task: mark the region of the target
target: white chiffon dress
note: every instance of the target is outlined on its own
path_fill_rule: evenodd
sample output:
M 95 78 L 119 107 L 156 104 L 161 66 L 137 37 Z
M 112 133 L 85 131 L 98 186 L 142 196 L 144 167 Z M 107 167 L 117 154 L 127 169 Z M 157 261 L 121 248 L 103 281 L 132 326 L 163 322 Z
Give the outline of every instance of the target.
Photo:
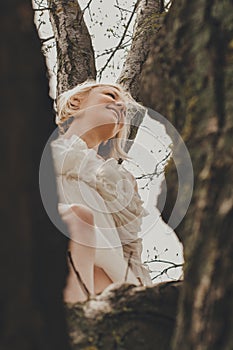
M 151 286 L 152 282 L 150 276 L 147 266 L 143 264 L 141 259 L 142 247 L 142 240 L 138 235 L 141 229 L 142 218 L 148 214 L 138 193 L 134 176 L 113 158 L 105 160 L 97 154 L 96 150 L 89 148 L 84 140 L 76 135 L 72 135 L 69 139 L 65 138 L 61 135 L 51 143 L 52 153 L 56 175 L 59 200 L 58 209 L 61 217 L 70 206 L 81 204 L 87 206 L 92 210 L 94 217 L 94 223 L 96 239 L 95 244 L 95 265 L 103 269 L 113 282 L 122 282 L 126 281 L 130 283 L 139 284 L 138 277 L 145 286 Z

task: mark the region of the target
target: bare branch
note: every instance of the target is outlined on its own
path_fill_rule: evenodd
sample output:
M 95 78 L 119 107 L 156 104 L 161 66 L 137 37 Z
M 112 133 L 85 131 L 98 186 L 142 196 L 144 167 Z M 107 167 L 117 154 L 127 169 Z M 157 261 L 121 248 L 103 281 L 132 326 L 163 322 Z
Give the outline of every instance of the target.
M 48 43 L 44 45 L 43 43 L 42 50 L 43 54 L 46 55 L 49 53 L 52 48 L 56 47 L 56 42 L 54 41 L 52 41 L 51 44 L 48 44 Z M 53 71 L 55 70 L 52 70 L 54 75 L 55 74 L 57 74 Z
M 168 1 L 169 2 L 165 5 L 165 9 L 168 10 L 170 7 L 172 3 L 172 0 Z
M 39 31 L 42 24 L 45 24 L 45 22 L 40 20 L 38 25 L 37 28 L 38 32 Z
M 88 3 L 82 11 L 82 16 L 81 14 L 79 25 L 80 25 L 83 19 L 83 17 L 85 13 L 85 12 L 88 8 L 90 17 L 91 18 L 90 10 L 90 6 L 93 0 L 89 0 L 89 2 Z
M 160 277 L 165 274 L 170 278 L 172 278 L 167 274 L 169 270 L 181 267 L 185 266 L 184 265 L 183 263 L 178 264 L 168 260 L 161 259 L 157 259 L 157 257 L 154 257 L 156 258 L 149 260 L 143 262 L 147 264 L 154 263 L 160 263 L 167 264 L 171 265 L 165 268 L 161 271 L 155 276 L 151 279 L 154 280 L 159 277 Z M 152 271 L 150 272 L 154 272 L 156 271 Z
M 145 261 L 145 263 L 156 263 L 156 262 L 160 263 L 164 263 L 169 264 L 173 266 L 177 266 L 177 264 L 168 260 L 158 259 L 151 259 L 153 260 Z
M 39 11 L 43 11 L 50 10 L 52 9 L 48 7 L 44 7 L 44 8 L 33 9 L 34 12 Z
M 153 44 L 151 46 L 151 41 L 152 35 L 160 30 L 163 16 L 161 6 L 161 0 L 141 0 L 138 4 L 136 21 L 135 21 L 133 33 L 133 38 L 131 47 L 125 62 L 120 76 L 117 81 L 118 82 L 124 85 L 125 88 L 130 91 L 130 92 L 135 99 L 140 101 L 144 103 L 144 101 L 141 101 L 140 94 L 140 88 L 141 84 L 139 83 L 142 67 Z
M 40 42 L 43 44 L 50 40 L 55 39 L 54 35 L 52 36 L 44 39 L 40 39 Z
M 172 153 L 171 149 L 168 153 L 168 150 L 166 154 L 164 157 L 161 161 L 157 163 L 153 172 L 151 173 L 143 174 L 140 176 L 136 177 L 137 180 L 148 179 L 149 179 L 148 183 L 141 188 L 141 189 L 145 189 L 149 184 L 149 183 L 153 181 L 154 177 L 158 177 L 157 178 L 162 174 L 164 173 L 164 167 L 172 154 Z M 161 165 L 161 169 L 160 171 L 158 170 Z
M 34 1 L 37 6 L 40 7 L 43 2 L 43 0 L 38 1 L 40 0 L 36 0 Z
M 111 47 L 113 48 L 106 49 L 105 52 L 102 53 L 96 56 L 96 60 L 97 59 L 100 57 L 107 55 L 111 53 L 115 50 L 116 47 Z M 119 47 L 118 46 L 117 50 L 121 50 L 126 48 L 126 47 L 130 46 L 131 37 L 130 39 Z
M 167 272 L 172 269 L 178 268 L 183 266 L 183 264 L 175 264 L 166 268 L 158 274 L 151 279 L 154 280 L 159 277 L 165 274 L 167 275 Z M 167 277 L 171 278 L 170 276 Z
M 93 0 L 89 0 L 88 4 L 86 6 L 82 11 L 84 13 L 86 10 L 87 9 L 89 8 Z
M 121 7 L 117 4 L 118 5 L 114 5 L 114 7 L 118 8 L 120 11 L 121 12 L 122 11 L 132 13 L 132 11 Z M 117 1 L 117 3 L 118 3 L 118 2 Z
M 118 44 L 109 57 L 106 62 L 104 66 L 100 69 L 99 74 L 99 79 L 101 79 L 103 73 L 106 68 L 111 60 L 113 58 L 119 47 L 121 47 L 131 22 L 136 11 L 139 3 L 140 1 L 138 0 L 135 5 L 132 12 L 130 17 L 125 27 L 125 29 L 121 38 Z

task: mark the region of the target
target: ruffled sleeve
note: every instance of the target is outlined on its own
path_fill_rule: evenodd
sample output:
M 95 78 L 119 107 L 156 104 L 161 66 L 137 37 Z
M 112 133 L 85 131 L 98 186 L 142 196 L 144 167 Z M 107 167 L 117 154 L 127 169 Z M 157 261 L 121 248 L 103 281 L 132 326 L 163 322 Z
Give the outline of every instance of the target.
M 136 181 L 132 174 L 125 169 L 122 164 L 120 166 L 114 158 L 110 158 L 97 170 L 96 179 L 96 188 L 97 190 L 105 200 L 109 211 L 113 217 L 121 239 L 123 243 L 127 243 L 133 238 L 135 238 L 135 234 L 140 231 L 142 222 L 142 217 L 146 216 L 150 213 L 143 207 L 143 201 L 135 188 L 136 188 Z
M 70 175 L 73 173 L 77 174 L 80 166 L 84 158 L 85 158 L 87 146 L 85 142 L 80 138 L 76 135 L 72 135 L 70 138 L 66 139 L 61 136 L 59 137 L 51 143 L 51 147 L 54 164 L 56 175 Z

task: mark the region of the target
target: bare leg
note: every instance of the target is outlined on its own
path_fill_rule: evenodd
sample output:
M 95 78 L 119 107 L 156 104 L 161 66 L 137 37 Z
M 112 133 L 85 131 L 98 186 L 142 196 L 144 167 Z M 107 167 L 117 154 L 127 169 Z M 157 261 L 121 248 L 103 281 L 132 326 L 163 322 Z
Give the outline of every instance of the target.
M 81 205 L 75 205 L 62 214 L 62 218 L 67 225 L 70 235 L 69 249 L 76 269 L 79 273 L 82 279 L 90 293 L 94 295 L 94 270 L 95 248 L 95 235 L 93 214 L 89 208 Z M 64 302 L 75 302 L 87 300 L 87 295 L 83 290 L 79 283 L 76 275 L 69 263 L 70 271 L 67 280 L 66 286 L 64 290 Z
M 66 210 L 61 214 L 63 219 L 67 224 L 71 239 L 69 244 L 69 248 L 75 266 L 87 288 L 91 294 L 102 292 L 105 288 L 113 282 L 104 269 L 96 266 L 94 264 L 96 260 L 96 240 L 94 222 L 94 217 L 92 211 L 87 207 L 83 205 L 73 205 L 70 209 Z M 64 301 L 69 302 L 75 302 L 87 300 L 87 296 L 80 285 L 76 275 L 71 266 L 70 267 L 70 272 L 67 279 L 67 284 L 64 290 Z M 108 268 L 110 263 L 114 263 L 119 267 L 117 275 L 117 280 L 124 281 L 124 274 L 127 266 L 119 255 L 112 249 L 108 249 L 101 253 L 101 263 Z M 129 272 L 130 282 L 137 284 L 138 279 L 131 273 Z
M 100 293 L 109 285 L 113 282 L 105 272 L 102 268 L 95 266 L 94 267 L 94 290 L 96 294 Z

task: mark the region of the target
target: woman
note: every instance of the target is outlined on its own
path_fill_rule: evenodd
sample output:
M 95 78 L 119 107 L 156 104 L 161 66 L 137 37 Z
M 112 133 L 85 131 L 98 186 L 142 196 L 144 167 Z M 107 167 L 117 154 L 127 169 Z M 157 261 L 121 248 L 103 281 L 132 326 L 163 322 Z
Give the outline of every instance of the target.
M 64 93 L 58 98 L 57 109 L 57 124 L 61 127 L 65 121 L 73 119 L 68 129 L 56 140 L 52 142 L 52 150 L 57 178 L 59 197 L 59 211 L 68 228 L 70 239 L 69 248 L 75 268 L 79 273 L 83 282 L 91 294 L 99 293 L 112 283 L 126 281 L 130 283 L 152 285 L 148 271 L 143 265 L 141 259 L 142 246 L 141 239 L 137 236 L 140 229 L 142 217 L 149 214 L 142 206 L 143 201 L 139 197 L 135 178 L 119 162 L 119 158 L 124 159 L 130 158 L 123 150 L 123 145 L 127 138 L 130 126 L 129 114 L 127 112 L 128 103 L 136 103 L 128 93 L 118 84 L 98 84 L 92 81 L 88 81 Z M 77 279 L 74 269 L 71 268 L 64 293 L 64 301 L 69 302 L 84 301 L 87 297 Z M 107 160 L 97 154 L 100 145 L 108 144 L 111 140 L 111 144 Z

